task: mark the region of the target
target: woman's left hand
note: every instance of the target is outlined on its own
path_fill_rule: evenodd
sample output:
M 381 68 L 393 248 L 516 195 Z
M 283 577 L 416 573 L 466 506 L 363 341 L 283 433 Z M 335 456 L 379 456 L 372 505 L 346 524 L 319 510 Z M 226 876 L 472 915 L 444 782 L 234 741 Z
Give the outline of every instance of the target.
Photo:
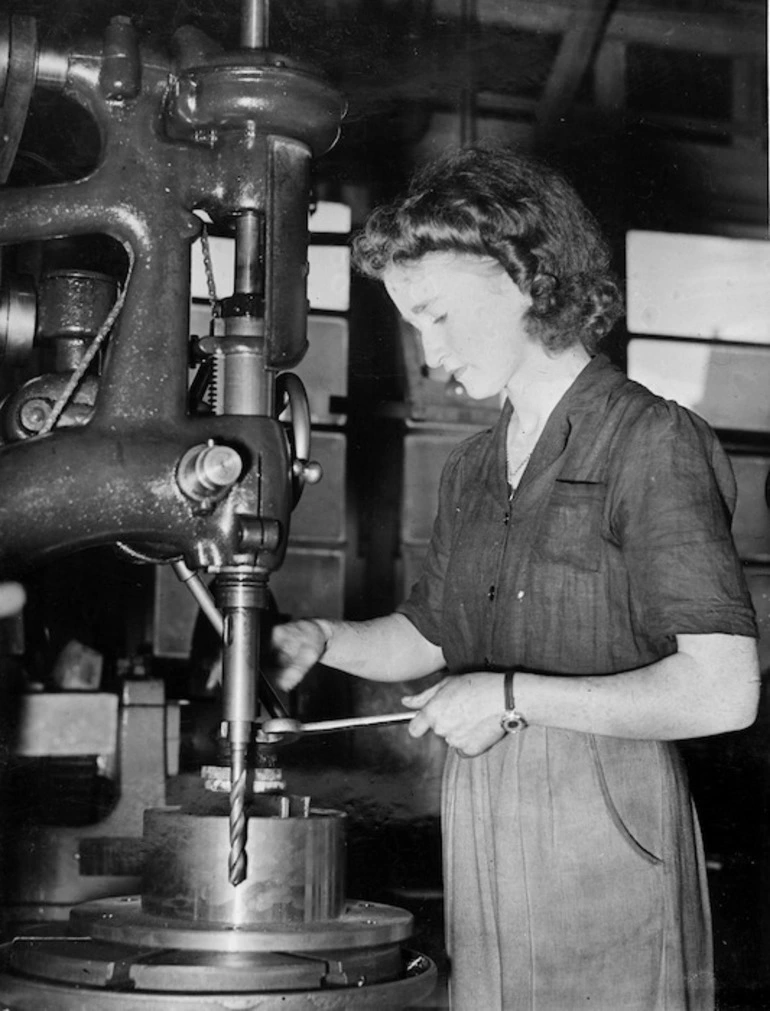
M 419 710 L 408 725 L 409 735 L 418 738 L 431 730 L 459 752 L 463 757 L 474 757 L 483 753 L 500 740 L 505 734 L 500 722 L 504 711 L 503 679 L 501 675 L 482 672 L 475 672 L 447 677 L 419 694 L 402 697 L 402 703 L 410 709 Z

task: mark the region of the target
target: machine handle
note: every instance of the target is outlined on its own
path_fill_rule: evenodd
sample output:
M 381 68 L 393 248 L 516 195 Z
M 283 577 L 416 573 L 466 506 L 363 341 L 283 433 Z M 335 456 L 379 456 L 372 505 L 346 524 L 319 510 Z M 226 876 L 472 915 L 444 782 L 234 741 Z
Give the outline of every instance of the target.
M 300 378 L 293 373 L 285 372 L 278 375 L 276 383 L 277 400 L 284 406 L 288 406 L 291 416 L 291 428 L 293 439 L 292 480 L 295 507 L 301 496 L 305 484 L 314 484 L 320 481 L 323 472 L 320 464 L 309 459 L 311 444 L 311 420 L 309 404 L 305 388 Z

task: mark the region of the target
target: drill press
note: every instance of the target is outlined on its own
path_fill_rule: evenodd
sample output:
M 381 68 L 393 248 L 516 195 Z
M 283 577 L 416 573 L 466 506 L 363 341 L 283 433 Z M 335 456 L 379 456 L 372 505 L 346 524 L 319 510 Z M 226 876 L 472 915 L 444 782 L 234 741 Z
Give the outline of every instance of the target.
M 309 456 L 309 413 L 300 381 L 285 371 L 300 361 L 306 346 L 307 224 L 311 158 L 327 151 L 337 139 L 345 103 L 317 71 L 268 49 L 268 9 L 264 0 L 243 0 L 240 46 L 229 53 L 193 27 L 175 33 L 172 58 L 142 45 L 128 17 L 113 17 L 102 40 L 82 42 L 67 52 L 37 46 L 34 21 L 10 18 L 3 42 L 6 146 L 0 168 L 6 177 L 34 88 L 55 89 L 80 105 L 97 122 L 102 146 L 96 169 L 75 182 L 0 190 L 0 244 L 106 234 L 122 244 L 130 264 L 105 323 L 90 341 L 64 332 L 52 372 L 32 378 L 2 406 L 6 444 L 0 450 L 0 566 L 4 575 L 22 574 L 27 563 L 106 543 L 141 561 L 173 565 L 222 634 L 222 709 L 227 769 L 209 771 L 211 789 L 183 808 L 153 808 L 145 813 L 142 895 L 100 899 L 73 908 L 69 923 L 18 936 L 3 949 L 0 997 L 16 1009 L 193 1008 L 406 1007 L 431 989 L 436 970 L 429 960 L 402 947 L 412 931 L 411 916 L 402 910 L 344 899 L 344 819 L 281 790 L 254 793 L 253 748 L 260 721 L 260 628 L 271 574 L 284 560 L 291 511 L 304 485 L 321 477 Z M 201 232 L 201 215 L 235 239 L 235 290 L 215 303 L 210 333 L 191 345 L 189 328 L 191 245 Z M 30 351 L 38 333 L 33 296 L 17 292 L 0 335 L 0 356 L 17 363 Z M 84 287 L 74 271 L 60 283 L 73 292 Z M 214 575 L 214 599 L 209 599 L 200 574 Z M 291 426 L 277 419 L 289 407 Z

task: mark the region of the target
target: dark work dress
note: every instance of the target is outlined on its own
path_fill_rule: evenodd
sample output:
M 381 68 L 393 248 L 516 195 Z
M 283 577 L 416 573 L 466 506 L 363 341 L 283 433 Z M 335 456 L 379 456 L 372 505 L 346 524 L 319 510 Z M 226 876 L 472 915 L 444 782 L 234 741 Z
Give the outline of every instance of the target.
M 756 636 L 753 610 L 728 528 L 736 489 L 728 461 L 708 426 L 694 415 L 635 384 L 600 355 L 591 360 L 553 411 L 513 498 L 506 483 L 506 432 L 512 409 L 508 403 L 497 426 L 466 441 L 450 455 L 442 477 L 439 509 L 423 574 L 401 610 L 428 640 L 441 645 L 450 672 L 517 669 L 545 674 L 618 676 L 675 652 L 677 633 L 728 633 Z M 580 1007 L 598 1011 L 708 1011 L 713 1005 L 710 922 L 699 831 L 676 747 L 671 743 L 616 738 L 530 726 L 474 759 L 462 759 L 450 748 L 445 769 L 442 804 L 448 949 L 452 962 L 452 1005 L 455 1011 L 574 1011 Z

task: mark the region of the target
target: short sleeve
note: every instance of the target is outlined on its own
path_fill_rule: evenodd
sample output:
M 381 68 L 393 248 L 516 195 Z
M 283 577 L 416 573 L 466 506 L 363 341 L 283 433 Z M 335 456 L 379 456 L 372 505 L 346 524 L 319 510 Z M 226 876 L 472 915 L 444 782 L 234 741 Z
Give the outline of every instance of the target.
M 450 455 L 442 471 L 439 488 L 438 507 L 428 551 L 418 580 L 411 589 L 409 596 L 397 609 L 409 619 L 423 636 L 436 645 L 441 645 L 441 635 L 445 576 L 452 543 L 454 525 L 457 509 L 456 505 L 459 492 L 459 478 L 461 465 L 462 447 L 457 447 Z
M 646 409 L 637 419 L 616 456 L 610 519 L 613 541 L 620 547 L 629 576 L 631 593 L 636 606 L 641 609 L 643 626 L 655 637 L 669 637 L 678 634 L 706 634 L 719 632 L 752 636 L 758 635 L 752 604 L 729 527 L 735 502 L 735 482 L 730 463 L 708 424 L 675 403 L 659 400 Z

